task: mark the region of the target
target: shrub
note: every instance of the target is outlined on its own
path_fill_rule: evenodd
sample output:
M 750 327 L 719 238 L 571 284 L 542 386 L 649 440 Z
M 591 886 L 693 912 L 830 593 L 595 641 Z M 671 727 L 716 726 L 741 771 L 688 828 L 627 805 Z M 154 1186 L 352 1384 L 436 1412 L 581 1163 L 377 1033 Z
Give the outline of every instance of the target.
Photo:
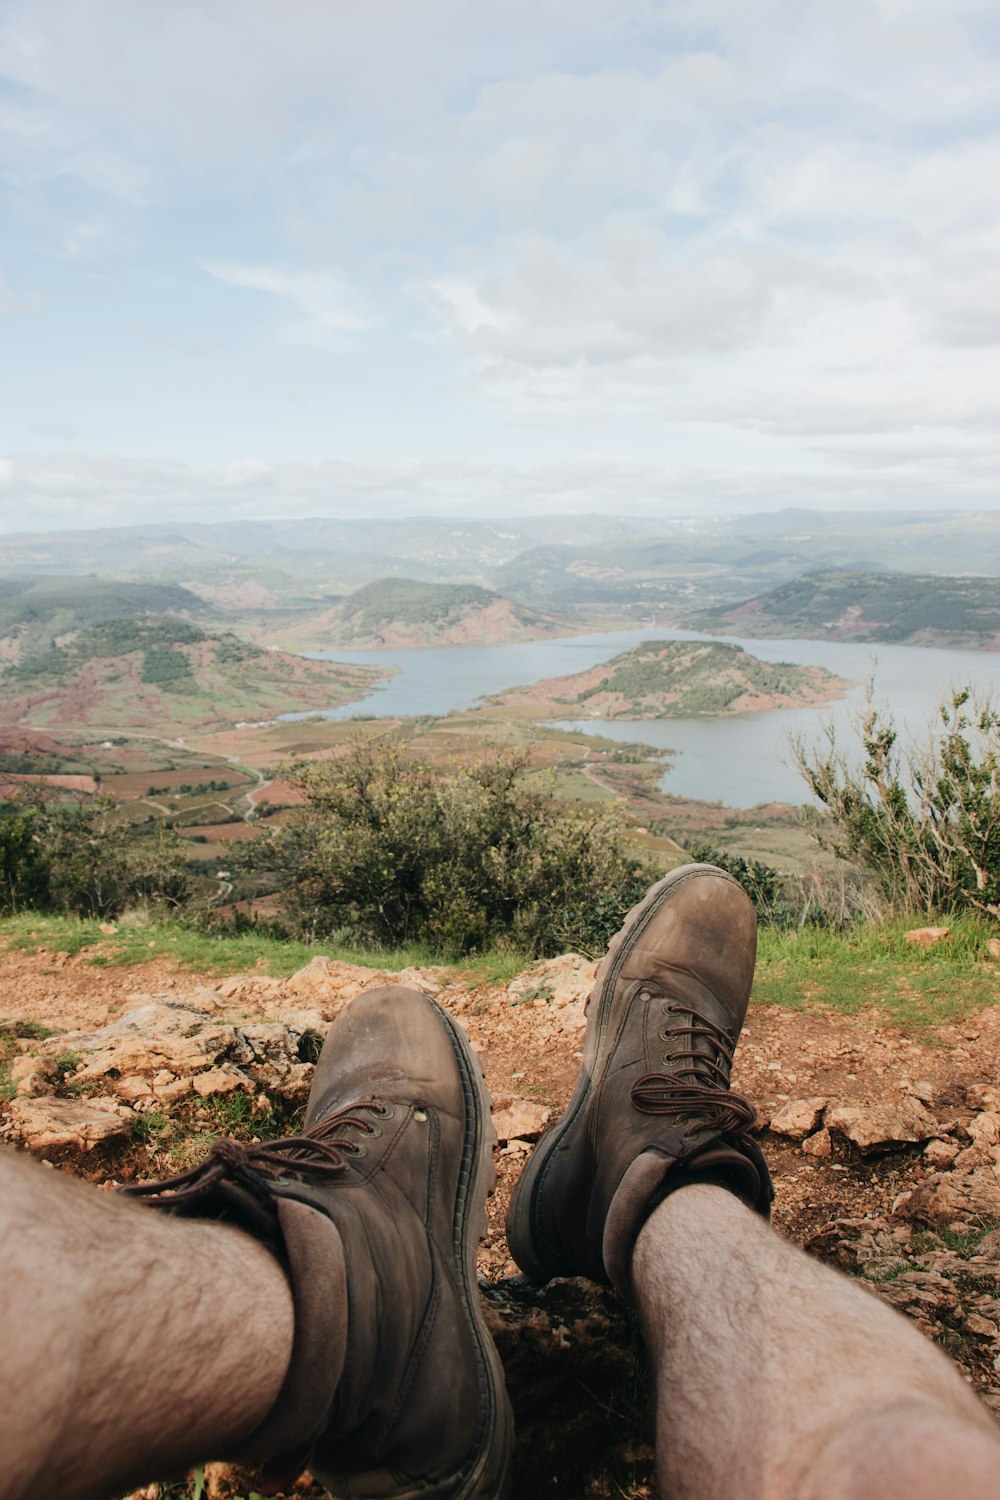
M 0 808 L 0 913 L 29 909 L 70 912 L 83 917 L 112 917 L 136 902 L 149 901 L 179 905 L 190 895 L 192 880 L 185 864 L 183 843 L 172 830 L 161 828 L 154 836 L 135 839 L 128 825 L 117 816 L 111 798 L 99 798 L 86 804 L 49 804 L 34 795 Z
M 967 688 L 956 692 L 938 709 L 938 724 L 925 747 L 911 746 L 904 759 L 898 748 L 898 733 L 891 715 L 878 712 L 870 702 L 854 724 L 864 755 L 860 768 L 843 754 L 830 730 L 825 747 L 808 749 L 800 740 L 792 743 L 797 766 L 829 818 L 833 830 L 816 825 L 817 841 L 840 857 L 863 865 L 884 902 L 894 910 L 948 913 L 971 907 L 1000 918 L 1000 716 L 989 702 L 976 701 Z
M 290 825 L 270 831 L 245 849 L 244 859 L 277 872 L 284 890 L 284 909 L 298 931 L 381 945 L 423 942 L 452 957 L 479 951 L 504 941 L 543 956 L 572 947 L 587 952 L 601 950 L 656 872 L 625 851 L 623 826 L 616 814 L 594 806 L 580 807 L 560 801 L 546 781 L 525 778 L 526 756 L 502 751 L 471 767 L 443 774 L 384 740 L 355 744 L 344 758 L 294 768 L 289 776 L 306 798 Z

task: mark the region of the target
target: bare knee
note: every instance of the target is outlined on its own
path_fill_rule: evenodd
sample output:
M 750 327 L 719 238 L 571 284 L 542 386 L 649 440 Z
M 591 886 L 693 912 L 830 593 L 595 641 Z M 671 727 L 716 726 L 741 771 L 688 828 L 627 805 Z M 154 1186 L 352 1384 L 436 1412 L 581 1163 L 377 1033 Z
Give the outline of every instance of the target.
M 793 1492 L 795 1500 L 1000 1500 L 1000 1435 L 984 1412 L 981 1421 L 909 1403 L 902 1407 L 847 1422 L 816 1455 Z

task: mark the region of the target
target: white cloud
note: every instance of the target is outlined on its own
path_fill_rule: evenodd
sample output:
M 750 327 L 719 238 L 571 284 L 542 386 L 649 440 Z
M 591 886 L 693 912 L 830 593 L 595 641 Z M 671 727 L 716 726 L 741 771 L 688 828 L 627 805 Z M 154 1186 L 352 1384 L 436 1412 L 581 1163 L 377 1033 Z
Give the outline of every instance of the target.
M 211 275 L 233 286 L 264 292 L 292 303 L 302 315 L 286 326 L 284 335 L 292 342 L 322 343 L 334 336 L 357 332 L 372 327 L 376 321 L 363 294 L 337 270 L 286 270 L 264 266 L 249 266 L 218 264 L 205 267 Z

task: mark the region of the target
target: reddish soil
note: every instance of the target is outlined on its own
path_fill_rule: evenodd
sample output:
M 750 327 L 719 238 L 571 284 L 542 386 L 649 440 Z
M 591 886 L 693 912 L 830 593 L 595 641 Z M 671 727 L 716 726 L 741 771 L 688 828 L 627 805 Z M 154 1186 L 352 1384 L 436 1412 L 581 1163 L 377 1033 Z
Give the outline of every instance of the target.
M 183 837 L 190 839 L 197 837 L 203 838 L 213 844 L 223 844 L 249 841 L 256 837 L 259 830 L 256 826 L 241 822 L 213 825 L 191 825 L 179 830 Z

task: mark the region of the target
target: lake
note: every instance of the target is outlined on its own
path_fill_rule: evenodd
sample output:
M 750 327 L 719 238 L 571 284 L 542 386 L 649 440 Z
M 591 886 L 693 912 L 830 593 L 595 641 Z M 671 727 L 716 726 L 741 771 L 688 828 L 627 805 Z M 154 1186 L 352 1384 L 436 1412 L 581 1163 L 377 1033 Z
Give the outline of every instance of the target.
M 629 721 L 567 720 L 564 725 L 617 740 L 636 741 L 677 753 L 662 781 L 663 791 L 745 807 L 772 800 L 799 803 L 808 800 L 802 780 L 792 766 L 788 748 L 790 733 L 814 743 L 831 723 L 846 746 L 849 721 L 864 703 L 866 681 L 874 675 L 875 703 L 891 706 L 897 722 L 918 737 L 925 732 L 934 710 L 953 685 L 968 684 L 981 691 L 996 693 L 1000 680 L 1000 653 L 804 640 L 759 640 L 741 637 L 709 637 L 659 626 L 551 640 L 492 646 L 311 653 L 317 657 L 398 668 L 398 675 L 367 697 L 324 715 L 339 720 L 359 713 L 383 716 L 440 715 L 472 706 L 479 697 L 516 685 L 585 670 L 645 640 L 719 639 L 733 641 L 764 661 L 819 665 L 857 683 L 844 700 L 818 708 L 781 710 L 732 716 Z

